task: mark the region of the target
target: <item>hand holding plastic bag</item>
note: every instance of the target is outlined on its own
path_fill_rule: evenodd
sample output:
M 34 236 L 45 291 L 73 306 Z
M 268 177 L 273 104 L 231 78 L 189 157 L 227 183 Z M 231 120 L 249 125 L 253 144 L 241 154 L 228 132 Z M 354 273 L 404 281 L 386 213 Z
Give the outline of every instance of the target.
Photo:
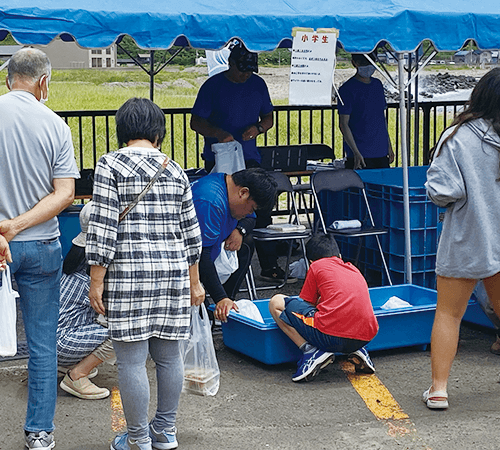
M 223 241 L 221 251 L 219 255 L 214 262 L 215 267 L 220 280 L 221 284 L 224 284 L 234 272 L 238 269 L 239 265 L 237 253 L 236 251 L 225 250 Z
M 183 392 L 205 396 L 215 396 L 219 388 L 220 373 L 212 338 L 211 327 L 210 321 L 204 303 L 200 306 L 191 306 L 191 334 L 185 345 L 184 352 L 184 379 Z
M 16 298 L 20 295 L 12 289 L 9 265 L 6 270 L 2 271 L 2 285 L 0 289 L 0 356 L 14 356 L 17 352 L 16 312 Z

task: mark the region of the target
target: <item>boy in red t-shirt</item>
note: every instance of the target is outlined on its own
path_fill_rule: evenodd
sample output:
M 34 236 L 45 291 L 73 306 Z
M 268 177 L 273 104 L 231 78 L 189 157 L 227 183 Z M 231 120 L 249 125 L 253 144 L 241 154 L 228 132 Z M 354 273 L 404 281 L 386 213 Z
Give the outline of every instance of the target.
M 354 364 L 357 372 L 374 373 L 374 366 L 364 346 L 375 337 L 378 331 L 378 324 L 372 308 L 367 284 L 363 276 L 355 266 L 342 260 L 335 239 L 331 235 L 319 234 L 312 237 L 306 245 L 306 254 L 311 263 L 299 297 L 289 297 L 279 294 L 272 297 L 269 304 L 270 312 L 278 325 L 304 353 L 298 364 L 298 370 L 292 377 L 292 381 L 311 380 L 325 367 L 334 361 L 336 353 L 349 353 L 348 360 Z

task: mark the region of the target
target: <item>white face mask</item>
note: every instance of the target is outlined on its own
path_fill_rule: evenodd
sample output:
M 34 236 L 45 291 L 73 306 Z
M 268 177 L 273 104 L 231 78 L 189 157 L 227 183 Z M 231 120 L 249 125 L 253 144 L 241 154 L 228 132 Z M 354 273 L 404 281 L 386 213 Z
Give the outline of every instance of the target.
M 366 66 L 362 66 L 358 67 L 358 72 L 360 76 L 364 78 L 368 78 L 372 76 L 374 73 L 376 69 L 375 68 L 373 65 L 370 65 Z
M 41 89 L 43 78 L 44 76 L 47 80 L 47 93 L 45 98 L 41 97 L 40 99 L 40 103 L 43 104 L 45 104 L 47 102 L 49 93 L 48 83 L 48 79 L 46 75 L 45 75 L 41 77 L 40 82 L 40 89 Z

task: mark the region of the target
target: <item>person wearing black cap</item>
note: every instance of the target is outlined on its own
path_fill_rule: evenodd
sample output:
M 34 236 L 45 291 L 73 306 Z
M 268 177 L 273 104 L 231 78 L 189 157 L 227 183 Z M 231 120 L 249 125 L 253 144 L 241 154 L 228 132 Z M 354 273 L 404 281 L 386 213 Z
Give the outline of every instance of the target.
M 229 57 L 229 69 L 210 77 L 201 87 L 192 110 L 191 128 L 205 138 L 203 157 L 207 173 L 215 166 L 215 156 L 211 149 L 212 144 L 234 141 L 235 140 L 242 144 L 246 168 L 260 167 L 261 155 L 256 143 L 257 136 L 267 132 L 273 125 L 273 108 L 268 89 L 263 79 L 255 74 L 258 70 L 258 54 L 248 50 L 240 41 L 235 41 Z M 274 245 L 255 242 L 262 270 L 261 275 L 265 278 L 279 281 L 284 278 L 284 272 L 277 264 L 277 253 Z M 239 240 L 239 247 L 242 241 L 255 227 L 261 228 L 271 224 L 271 214 L 259 212 L 256 219 L 246 218 L 240 222 L 230 239 Z

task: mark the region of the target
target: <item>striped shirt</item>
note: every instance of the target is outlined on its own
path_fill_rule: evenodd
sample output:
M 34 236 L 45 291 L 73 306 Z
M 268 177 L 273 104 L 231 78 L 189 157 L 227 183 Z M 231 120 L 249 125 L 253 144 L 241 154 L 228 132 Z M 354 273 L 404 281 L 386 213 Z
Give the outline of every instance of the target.
M 193 203 L 189 180 L 178 164 L 171 160 L 158 180 L 144 197 L 122 222 L 118 224 L 118 216 L 138 195 L 156 173 L 166 156 L 157 150 L 133 147 L 123 149 L 104 155 L 98 162 L 95 172 L 93 200 L 87 237 L 86 252 L 87 260 L 90 265 L 99 265 L 107 268 L 103 298 L 106 309 L 111 338 L 120 341 L 141 341 L 153 337 L 175 340 L 188 339 L 190 320 L 190 290 L 189 267 L 199 261 L 201 250 L 201 235 Z
M 76 364 L 92 352 L 101 344 L 109 338 L 109 330 L 96 322 L 97 314 L 90 305 L 88 295 L 90 282 L 90 278 L 84 270 L 67 275 L 63 273 L 61 280 L 60 306 L 57 336 L 57 344 L 58 364 L 62 366 L 70 366 Z

